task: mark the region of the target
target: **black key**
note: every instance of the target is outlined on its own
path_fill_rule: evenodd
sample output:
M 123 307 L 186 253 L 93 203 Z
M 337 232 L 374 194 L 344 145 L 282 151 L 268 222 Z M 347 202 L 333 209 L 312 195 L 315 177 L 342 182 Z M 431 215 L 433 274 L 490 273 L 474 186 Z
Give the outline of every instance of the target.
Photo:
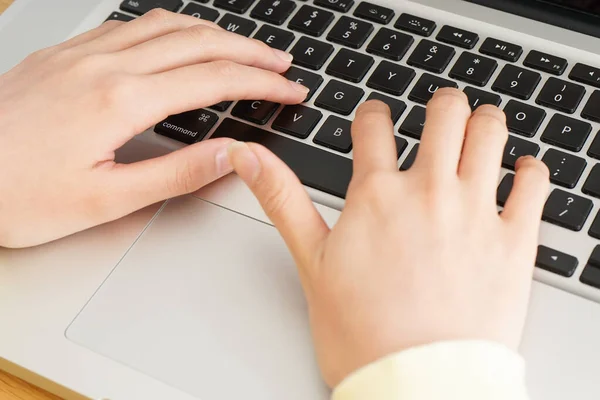
M 294 34 L 288 31 L 286 31 L 273 27 L 269 25 L 265 24 L 259 30 L 255 35 L 254 38 L 266 44 L 275 49 L 286 51 L 295 38 Z
M 355 10 L 354 15 L 361 18 L 369 20 L 376 23 L 387 24 L 392 21 L 393 17 L 395 16 L 395 12 L 391 9 L 370 3 L 366 2 L 361 2 Z
M 581 63 L 577 63 L 573 68 L 569 76 L 570 79 L 587 84 L 600 88 L 600 69 L 586 65 Z
M 288 26 L 290 29 L 302 32 L 317 37 L 322 35 L 334 19 L 333 13 L 304 4 L 292 19 Z
M 233 116 L 261 125 L 265 125 L 274 114 L 279 106 L 279 104 L 267 101 L 257 100 L 246 100 L 238 102 L 231 112 Z
M 253 10 L 250 15 L 253 18 L 277 25 L 282 25 L 288 17 L 289 17 L 296 7 L 296 3 L 291 0 L 261 0 Z
M 223 101 L 221 102 L 216 104 L 210 107 L 212 109 L 220 112 L 224 112 L 225 111 L 230 107 L 233 102 L 231 101 Z
M 550 179 L 552 183 L 569 188 L 574 188 L 581 177 L 587 165 L 586 160 L 554 149 L 549 149 L 545 154 L 542 160 L 548 167 L 550 171 Z
M 402 124 L 399 129 L 399 133 L 411 137 L 415 138 L 420 140 L 424 127 L 426 116 L 426 108 L 418 106 L 414 106 Z
M 114 12 L 104 21 L 114 20 L 126 22 L 130 21 L 136 18 L 133 17 L 119 12 Z
M 562 75 L 566 69 L 568 64 L 567 60 L 563 58 L 558 57 L 545 53 L 540 52 L 533 49 L 528 55 L 524 61 L 524 65 L 529 67 L 543 71 L 549 73 L 557 75 Z
M 383 102 L 387 104 L 390 109 L 391 113 L 391 118 L 394 124 L 396 123 L 404 112 L 407 106 L 403 101 L 399 100 L 374 92 L 370 94 L 367 100 L 378 100 Z
M 416 75 L 415 71 L 409 68 L 383 60 L 379 65 L 368 81 L 366 86 L 394 95 L 399 96 L 403 94 Z
M 510 132 L 516 133 L 528 137 L 532 137 L 536 134 L 546 115 L 546 111 L 542 109 L 526 104 L 514 100 L 510 100 L 504 109 L 507 119 L 507 126 Z
M 471 53 L 467 52 L 463 52 L 450 72 L 450 77 L 480 86 L 485 86 L 488 82 L 498 66 L 498 63 L 494 60 Z
M 510 173 L 505 175 L 500 184 L 497 191 L 497 204 L 502 207 L 504 207 L 511 193 L 514 182 L 515 175 Z
M 199 19 L 206 20 L 213 22 L 217 20 L 220 16 L 219 12 L 211 8 L 206 7 L 195 3 L 189 3 L 181 12 L 181 14 L 190 15 Z
M 412 91 L 410 92 L 409 97 L 410 100 L 420 103 L 425 104 L 431 99 L 433 95 L 439 88 L 446 87 L 450 87 L 457 88 L 458 86 L 455 82 L 444 79 L 439 77 L 424 73 L 419 80 L 415 85 Z
M 495 94 L 483 91 L 475 88 L 469 87 L 465 87 L 464 92 L 467 95 L 471 109 L 474 111 L 480 106 L 485 104 L 489 104 L 497 106 L 501 105 L 501 97 Z
M 301 105 L 291 105 L 283 108 L 283 109 L 272 125 L 273 129 L 304 139 L 308 137 L 321 119 L 323 115 L 320 111 Z
M 440 41 L 451 44 L 468 49 L 473 49 L 479 40 L 478 34 L 453 27 L 446 25 L 441 28 L 441 29 L 436 38 Z
M 413 37 L 396 31 L 385 28 L 381 28 L 374 38 L 367 47 L 367 52 L 386 58 L 399 62 L 406 53 L 414 41 Z
M 310 100 L 318 88 L 320 87 L 324 80 L 322 76 L 312 73 L 296 67 L 292 67 L 286 71 L 285 76 L 288 80 L 297 82 L 309 88 L 310 90 L 305 101 L 306 102 Z
M 582 112 L 582 117 L 591 120 L 595 122 L 600 122 L 600 91 L 596 90 L 592 94 Z
M 402 13 L 399 18 L 395 25 L 395 28 L 428 37 L 432 34 L 436 27 L 436 23 L 433 21 L 415 16 L 410 14 Z
M 585 88 L 580 85 L 557 79 L 552 77 L 548 79 L 548 80 L 542 89 L 536 101 L 538 104 L 570 114 L 574 113 L 579 105 L 585 94 Z
M 361 47 L 374 30 L 373 24 L 345 16 L 342 16 L 328 34 L 327 40 L 357 49 Z
M 183 0 L 125 0 L 121 3 L 120 8 L 122 10 L 137 15 L 142 15 L 153 9 L 158 8 L 162 8 L 169 11 L 173 12 L 177 12 L 183 5 Z
M 541 75 L 538 73 L 510 65 L 505 66 L 491 88 L 501 93 L 507 94 L 525 100 L 529 99 L 538 85 L 541 79 Z
M 322 108 L 345 115 L 350 115 L 366 92 L 361 89 L 335 80 L 331 80 L 322 91 L 315 101 L 315 105 Z
M 374 63 L 374 59 L 367 55 L 362 54 L 346 49 L 341 49 L 328 66 L 326 70 L 327 74 L 347 80 L 351 82 L 357 83 L 361 81 L 370 69 Z
M 436 43 L 428 40 L 422 40 L 417 46 L 409 58 L 407 62 L 409 65 L 414 66 L 436 73 L 442 73 L 446 68 L 455 54 L 454 48 Z
M 218 120 L 217 114 L 203 109 L 199 109 L 170 116 L 155 126 L 155 131 L 160 134 L 187 144 L 191 144 L 201 140 L 205 137 Z
M 418 143 L 414 145 L 409 154 L 406 158 L 402 164 L 400 168 L 400 171 L 406 171 L 410 169 L 414 163 L 416 159 L 418 153 L 419 143 Z
M 335 1 L 327 0 L 314 0 L 314 4 L 322 7 L 331 9 L 335 11 L 344 12 L 349 11 L 354 4 L 354 0 L 333 0 Z
M 487 38 L 481 46 L 479 52 L 505 60 L 514 62 L 518 60 L 523 52 L 522 47 L 517 45 L 502 41 L 492 38 Z
M 545 205 L 543 215 L 543 220 L 562 227 L 575 231 L 580 231 L 585 223 L 593 207 L 593 201 L 556 188 L 551 194 Z
M 408 146 L 408 142 L 406 139 L 396 136 L 394 136 L 395 142 L 396 142 L 397 154 L 397 159 L 399 159 L 404 152 Z
M 241 14 L 245 13 L 252 5 L 256 0 L 215 0 L 214 3 L 215 6 L 226 10 Z
M 574 257 L 542 245 L 538 246 L 538 251 L 536 259 L 536 266 L 543 269 L 565 277 L 572 277 L 578 265 L 578 260 Z
M 239 34 L 243 36 L 249 37 L 254 31 L 257 27 L 257 25 L 254 21 L 245 19 L 241 17 L 229 13 L 224 15 L 222 19 L 218 23 L 219 26 L 228 31 Z
M 316 70 L 321 69 L 334 50 L 334 47 L 330 44 L 321 42 L 307 37 L 301 37 L 294 47 L 292 49 L 290 53 L 294 56 L 293 63 L 301 66 Z
M 600 164 L 596 164 L 592 169 L 586 181 L 583 186 L 582 191 L 584 193 L 600 199 Z
M 330 116 L 323 125 L 316 135 L 313 141 L 317 144 L 324 146 L 343 153 L 349 153 L 352 149 L 351 126 L 351 122 L 336 116 Z
M 589 235 L 594 238 L 599 239 L 600 239 L 600 211 L 596 216 L 588 232 Z
M 593 157 L 597 159 L 600 159 L 600 135 L 596 134 L 594 140 L 590 146 L 590 147 L 587 154 L 591 157 Z
M 581 276 L 580 277 L 580 281 L 585 284 L 600 289 L 600 267 L 588 263 L 585 268 Z
M 533 156 L 537 156 L 540 150 L 540 146 L 534 143 L 509 135 L 509 137 L 503 153 L 502 167 L 512 170 L 516 169 L 515 168 L 516 161 L 523 156 L 529 155 Z
M 320 190 L 338 197 L 344 198 L 352 175 L 352 160 L 348 159 L 300 142 L 293 139 L 284 137 L 253 126 L 232 119 L 226 118 L 217 129 L 213 137 L 229 137 L 242 142 L 253 142 L 258 143 L 266 147 L 284 161 L 297 175 L 304 185 Z
M 592 127 L 590 124 L 564 116 L 559 114 L 555 114 L 548 124 L 541 138 L 542 141 L 576 152 L 580 151 L 585 143 L 591 131 Z
M 589 259 L 588 260 L 588 264 L 600 268 L 600 246 L 596 246 L 593 251 Z

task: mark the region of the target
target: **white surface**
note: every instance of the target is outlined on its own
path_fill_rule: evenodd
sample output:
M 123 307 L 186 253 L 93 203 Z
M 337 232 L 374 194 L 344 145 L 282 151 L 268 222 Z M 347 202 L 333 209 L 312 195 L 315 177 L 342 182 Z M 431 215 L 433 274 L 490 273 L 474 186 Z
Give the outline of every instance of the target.
M 20 251 L 0 250 L 0 320 L 5 328 L 0 330 L 0 356 L 90 397 L 118 399 L 188 399 L 192 397 L 142 373 L 65 339 L 64 330 L 126 252 L 159 207 L 155 206 L 122 220 L 39 248 Z M 523 349 L 529 363 L 530 379 L 534 399 L 557 400 L 566 398 L 595 399 L 600 388 L 594 372 L 600 348 L 597 339 L 600 333 L 600 313 L 598 305 L 535 282 L 531 315 Z M 119 4 L 117 0 L 105 0 L 85 19 L 81 19 L 97 2 L 90 0 L 19 0 L 20 4 L 0 18 L 0 50 L 4 56 L 0 60 L 0 71 L 4 71 L 31 51 L 67 37 L 74 28 L 79 33 L 101 22 Z M 403 1 L 379 0 L 380 4 L 435 19 L 439 25 L 447 23 L 524 45 L 526 51 L 533 47 L 568 58 L 572 64 L 578 61 L 600 66 L 600 56 L 556 44 L 560 42 L 592 50 L 598 48 L 599 40 L 511 16 L 455 0 L 420 0 L 451 10 L 457 10 L 477 18 L 471 20 Z M 585 235 L 576 235 L 545 224 L 541 242 L 579 256 L 582 263 L 596 242 Z M 230 208 L 249 208 L 243 211 L 252 215 L 256 210 L 252 204 L 242 203 L 244 197 L 233 196 L 222 184 L 205 191 L 207 196 Z M 537 278 L 599 300 L 597 291 L 578 284 L 577 277 L 567 280 L 538 271 Z M 175 143 L 148 132 L 142 138 L 144 142 L 158 144 L 151 152 L 162 152 L 179 147 Z M 135 360 L 130 355 L 119 350 L 124 343 L 109 346 L 108 353 L 118 352 L 117 358 L 127 358 L 128 364 Z M 341 203 L 326 196 L 317 196 L 321 202 L 339 207 Z M 154 360 L 142 368 L 148 372 L 164 360 Z M 173 371 L 186 375 L 185 365 L 172 365 Z M 97 347 L 98 343 L 85 331 L 87 345 Z M 139 156 L 151 150 L 137 143 Z M 210 251 L 199 245 L 194 254 Z M 544 35 L 548 41 L 523 34 Z M 150 337 L 155 346 L 160 346 L 161 340 Z M 521 32 L 505 30 L 505 26 L 513 26 Z M 137 307 L 142 299 L 131 299 Z M 492 22 L 498 26 L 488 25 L 480 21 Z M 594 132 L 598 131 L 598 124 L 594 124 Z

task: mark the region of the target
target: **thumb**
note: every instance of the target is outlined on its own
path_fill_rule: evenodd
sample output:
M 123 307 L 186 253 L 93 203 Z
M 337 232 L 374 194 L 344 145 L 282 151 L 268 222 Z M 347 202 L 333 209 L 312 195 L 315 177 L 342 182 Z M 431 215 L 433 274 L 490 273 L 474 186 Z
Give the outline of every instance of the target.
M 287 165 L 268 150 L 260 145 L 236 142 L 229 146 L 229 158 L 234 169 L 243 181 L 247 184 L 259 201 L 265 212 L 282 236 L 298 265 L 310 265 L 321 248 L 322 243 L 329 233 L 329 229 L 322 217 L 318 212 L 300 181 Z
M 178 196 L 191 193 L 216 180 L 232 172 L 234 168 L 229 164 L 227 148 L 234 140 L 225 138 L 205 141 L 188 146 L 182 149 L 163 156 L 131 164 L 117 164 L 109 173 L 108 186 L 119 195 L 122 208 L 118 214 L 125 215 L 154 203 Z

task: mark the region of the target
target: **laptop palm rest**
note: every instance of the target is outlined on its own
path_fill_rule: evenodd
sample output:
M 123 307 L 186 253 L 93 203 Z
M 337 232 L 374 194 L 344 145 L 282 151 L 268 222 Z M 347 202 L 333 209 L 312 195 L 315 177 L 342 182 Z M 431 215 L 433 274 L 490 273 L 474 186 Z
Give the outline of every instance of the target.
M 77 343 L 202 399 L 233 398 L 262 399 L 327 399 L 329 393 L 320 378 L 311 342 L 306 306 L 293 262 L 277 232 L 272 226 L 209 203 L 192 196 L 186 196 L 167 203 L 67 330 L 67 337 Z

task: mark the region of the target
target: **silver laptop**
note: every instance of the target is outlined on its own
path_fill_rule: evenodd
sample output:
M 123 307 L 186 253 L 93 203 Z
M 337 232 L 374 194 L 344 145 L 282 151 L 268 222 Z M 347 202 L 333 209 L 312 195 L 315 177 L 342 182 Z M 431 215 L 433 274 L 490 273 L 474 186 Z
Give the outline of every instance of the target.
M 295 170 L 329 224 L 336 224 L 351 174 L 351 147 L 342 133 L 359 104 L 372 97 L 389 103 L 395 121 L 400 169 L 409 169 L 418 149 L 426 102 L 439 87 L 454 86 L 466 92 L 473 108 L 485 103 L 496 104 L 506 112 L 511 135 L 504 156 L 498 192 L 499 208 L 510 190 L 515 160 L 528 153 L 545 160 L 551 171 L 553 186 L 545 209 L 529 319 L 521 350 L 528 363 L 528 383 L 533 400 L 595 399 L 599 398 L 600 318 L 600 216 L 600 56 L 600 5 L 594 1 L 562 0 L 421 0 L 417 1 L 289 0 L 18 0 L 0 19 L 0 73 L 7 70 L 29 53 L 99 25 L 106 19 L 130 20 L 157 6 L 215 21 L 224 28 L 294 53 L 296 63 L 286 75 L 312 88 L 304 105 L 287 107 L 265 102 L 227 102 L 167 118 L 120 149 L 119 160 L 129 162 L 163 154 L 211 137 L 224 136 L 265 144 Z M 231 176 L 192 195 L 155 205 L 115 222 L 36 248 L 16 251 L 0 249 L 0 367 L 68 398 L 145 399 L 326 399 L 330 395 L 320 378 L 311 344 L 305 304 L 292 261 L 280 238 L 240 179 Z

